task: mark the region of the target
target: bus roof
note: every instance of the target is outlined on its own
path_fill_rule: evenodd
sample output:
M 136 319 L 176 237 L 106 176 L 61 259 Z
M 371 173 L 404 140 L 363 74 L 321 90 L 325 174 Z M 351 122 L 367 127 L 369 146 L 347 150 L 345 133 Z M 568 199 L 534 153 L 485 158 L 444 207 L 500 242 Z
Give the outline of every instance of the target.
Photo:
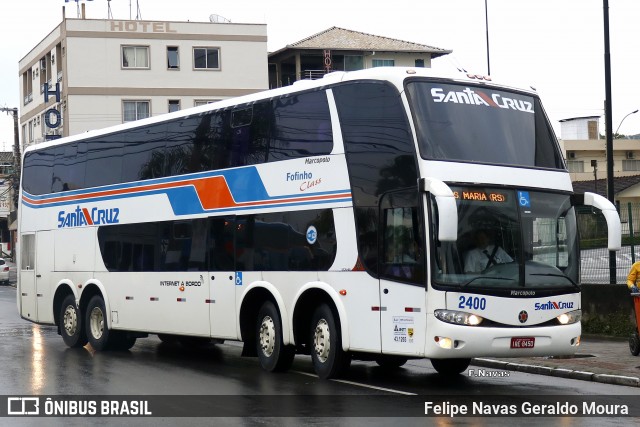
M 189 117 L 235 106 L 314 89 L 333 85 L 343 82 L 361 80 L 380 80 L 389 81 L 402 91 L 405 78 L 420 77 L 443 79 L 458 83 L 474 83 L 527 92 L 535 95 L 535 89 L 495 83 L 489 77 L 481 75 L 461 72 L 457 73 L 436 71 L 430 68 L 408 67 L 378 67 L 362 70 L 346 72 L 340 71 L 332 72 L 317 80 L 299 80 L 292 85 L 280 88 L 262 91 L 247 95 L 226 99 L 200 106 L 185 109 L 170 113 L 161 114 L 156 116 L 77 134 L 51 141 L 30 145 L 24 151 L 23 156 L 29 152 L 84 139 L 106 135 L 129 129 L 133 129 L 174 119 Z

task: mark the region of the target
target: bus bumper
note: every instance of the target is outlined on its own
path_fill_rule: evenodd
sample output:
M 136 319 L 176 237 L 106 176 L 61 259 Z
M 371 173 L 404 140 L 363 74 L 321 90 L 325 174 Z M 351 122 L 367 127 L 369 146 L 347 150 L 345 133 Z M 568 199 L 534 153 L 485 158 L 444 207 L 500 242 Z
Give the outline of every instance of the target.
M 546 356 L 565 356 L 574 354 L 580 342 L 581 328 L 580 322 L 568 325 L 523 328 L 466 326 L 456 325 L 443 322 L 437 319 L 432 315 L 427 315 L 427 332 L 425 348 L 425 356 L 429 358 L 438 358 L 511 357 Z

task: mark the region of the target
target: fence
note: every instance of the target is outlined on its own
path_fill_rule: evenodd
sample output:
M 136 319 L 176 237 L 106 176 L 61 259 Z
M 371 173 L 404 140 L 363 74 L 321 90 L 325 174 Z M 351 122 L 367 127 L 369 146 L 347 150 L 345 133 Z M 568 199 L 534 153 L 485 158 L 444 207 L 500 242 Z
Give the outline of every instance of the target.
M 606 222 L 602 214 L 589 208 L 581 208 L 577 210 L 578 224 L 580 235 L 581 261 L 581 282 L 589 284 L 610 284 L 610 258 L 607 246 L 607 229 Z M 625 283 L 630 268 L 633 262 L 640 261 L 640 203 L 626 203 L 619 206 L 619 210 L 622 227 L 622 250 L 615 252 L 616 283 L 621 284 Z

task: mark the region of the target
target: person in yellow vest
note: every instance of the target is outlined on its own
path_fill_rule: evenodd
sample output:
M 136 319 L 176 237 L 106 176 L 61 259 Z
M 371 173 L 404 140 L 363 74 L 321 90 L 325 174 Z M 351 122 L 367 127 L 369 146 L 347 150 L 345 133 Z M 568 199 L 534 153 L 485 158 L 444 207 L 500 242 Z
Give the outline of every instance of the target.
M 640 279 L 640 260 L 632 265 L 628 275 L 627 281 L 627 285 L 629 289 L 632 293 L 638 293 L 639 291 L 637 284 Z

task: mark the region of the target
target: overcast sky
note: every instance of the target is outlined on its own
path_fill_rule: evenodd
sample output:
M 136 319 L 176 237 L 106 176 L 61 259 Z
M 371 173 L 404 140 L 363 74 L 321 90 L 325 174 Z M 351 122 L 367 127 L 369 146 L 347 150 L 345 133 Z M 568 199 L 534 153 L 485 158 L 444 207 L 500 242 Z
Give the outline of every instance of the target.
M 295 0 L 138 0 L 143 20 L 208 21 L 211 14 L 218 14 L 236 23 L 266 23 L 270 52 L 334 26 L 454 50 L 451 54 L 433 61 L 433 69 L 460 67 L 475 73 L 487 73 L 485 0 L 327 0 L 312 2 Z M 572 117 L 604 116 L 604 34 L 603 0 L 487 0 L 489 21 L 490 67 L 494 79 L 508 78 L 537 88 L 559 138 L 560 134 L 559 120 Z M 67 17 L 76 17 L 76 3 L 62 0 L 3 0 L 0 10 L 0 32 L 2 39 L 0 62 L 0 107 L 22 107 L 19 89 L 18 61 L 62 21 L 62 7 L 66 5 Z M 627 113 L 640 108 L 639 80 L 636 75 L 640 72 L 640 0 L 609 0 L 611 55 L 613 83 L 613 131 Z M 136 19 L 136 0 L 111 0 L 113 19 Z M 13 139 L 13 125 L 10 117 L 3 113 L 0 117 L 0 147 L 10 150 Z M 86 1 L 87 17 L 93 19 L 107 19 L 107 0 Z M 640 113 L 627 117 L 619 133 L 640 134 Z M 600 132 L 604 133 L 604 120 Z

